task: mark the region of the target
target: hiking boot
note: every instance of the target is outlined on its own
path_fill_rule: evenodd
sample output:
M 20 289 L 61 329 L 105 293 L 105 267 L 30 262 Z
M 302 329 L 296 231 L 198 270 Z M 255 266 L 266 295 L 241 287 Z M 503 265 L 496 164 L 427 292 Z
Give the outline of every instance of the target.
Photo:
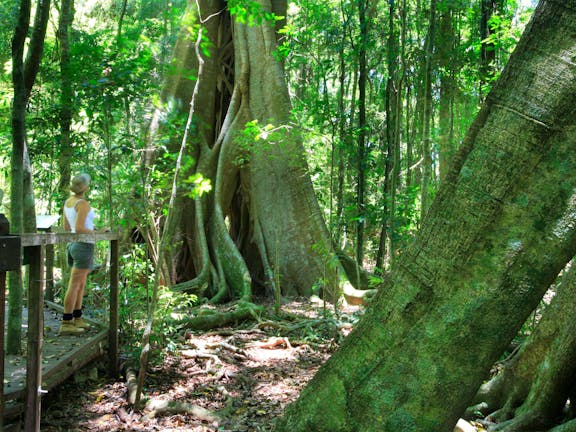
M 78 327 L 77 328 L 73 322 L 62 321 L 59 333 L 59 335 L 80 335 L 84 333 L 86 331 L 82 328 Z
M 74 318 L 74 326 L 81 329 L 88 330 L 91 328 L 91 325 L 81 318 Z

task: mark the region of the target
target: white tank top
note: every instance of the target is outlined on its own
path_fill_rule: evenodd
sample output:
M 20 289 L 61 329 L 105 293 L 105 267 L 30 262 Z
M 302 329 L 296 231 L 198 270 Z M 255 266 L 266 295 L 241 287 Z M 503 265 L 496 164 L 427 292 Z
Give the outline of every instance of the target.
M 78 213 L 77 212 L 76 207 L 81 200 L 77 200 L 73 207 L 68 207 L 65 203 L 64 210 L 66 218 L 70 226 L 72 234 L 77 232 L 75 227 Z M 85 223 L 85 228 L 92 230 L 94 230 L 94 220 L 96 217 L 96 213 L 91 207 L 86 216 Z M 94 243 L 89 241 L 84 241 L 87 242 Z

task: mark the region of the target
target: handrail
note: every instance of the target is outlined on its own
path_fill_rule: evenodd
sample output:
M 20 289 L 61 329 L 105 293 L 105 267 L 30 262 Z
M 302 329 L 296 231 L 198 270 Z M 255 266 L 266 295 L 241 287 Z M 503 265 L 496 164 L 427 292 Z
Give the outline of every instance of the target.
M 25 233 L 20 235 L 21 240 L 21 244 L 23 247 L 36 246 L 42 246 L 62 243 L 75 242 L 91 242 L 109 240 L 118 240 L 119 236 L 118 233 L 110 232 L 87 234 L 79 234 L 67 232 L 58 233 L 49 232 L 51 233 Z

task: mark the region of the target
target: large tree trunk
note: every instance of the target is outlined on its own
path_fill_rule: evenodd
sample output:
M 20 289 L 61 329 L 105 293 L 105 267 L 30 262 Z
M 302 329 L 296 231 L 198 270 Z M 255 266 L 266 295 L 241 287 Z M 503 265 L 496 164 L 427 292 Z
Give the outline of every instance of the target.
M 366 431 L 440 432 L 452 430 L 496 359 L 503 352 L 551 283 L 576 251 L 576 159 L 574 130 L 576 126 L 576 77 L 573 65 L 576 47 L 576 0 L 563 3 L 541 2 L 531 22 L 501 78 L 469 132 L 416 239 L 399 260 L 358 326 L 341 347 L 320 370 L 280 422 L 276 431 Z
M 188 148 L 196 163 L 188 174 L 199 174 L 211 180 L 212 191 L 192 199 L 182 193 L 177 204 L 178 213 L 173 227 L 174 238 L 181 246 L 171 259 L 172 279 L 181 288 L 200 290 L 217 301 L 233 298 L 250 299 L 254 289 L 260 289 L 261 293 L 281 290 L 285 294 L 311 294 L 315 285 L 332 297 L 337 294 L 339 265 L 331 259 L 331 242 L 317 203 L 308 173 L 301 140 L 290 121 L 290 102 L 282 66 L 273 55 L 277 45 L 274 23 L 267 22 L 250 26 L 239 23 L 224 10 L 225 2 L 204 0 L 200 2 L 199 19 L 213 45 L 212 55 L 204 57 L 204 73 L 200 80 L 200 88 L 194 109 L 195 134 Z M 162 98 L 172 106 L 187 111 L 193 85 L 187 77 L 180 75 L 168 80 Z M 196 54 L 187 34 L 179 39 L 175 52 L 175 59 L 189 70 L 197 69 Z M 260 0 L 261 9 L 285 16 L 285 3 Z

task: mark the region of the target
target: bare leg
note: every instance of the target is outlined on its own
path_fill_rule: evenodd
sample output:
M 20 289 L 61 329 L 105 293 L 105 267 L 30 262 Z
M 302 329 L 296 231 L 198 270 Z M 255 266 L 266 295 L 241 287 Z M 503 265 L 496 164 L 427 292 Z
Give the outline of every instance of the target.
M 90 272 L 90 269 L 82 269 L 72 268 L 70 277 L 69 286 L 64 299 L 64 313 L 72 313 L 74 309 L 81 309 L 84 289 L 86 284 L 87 277 Z

